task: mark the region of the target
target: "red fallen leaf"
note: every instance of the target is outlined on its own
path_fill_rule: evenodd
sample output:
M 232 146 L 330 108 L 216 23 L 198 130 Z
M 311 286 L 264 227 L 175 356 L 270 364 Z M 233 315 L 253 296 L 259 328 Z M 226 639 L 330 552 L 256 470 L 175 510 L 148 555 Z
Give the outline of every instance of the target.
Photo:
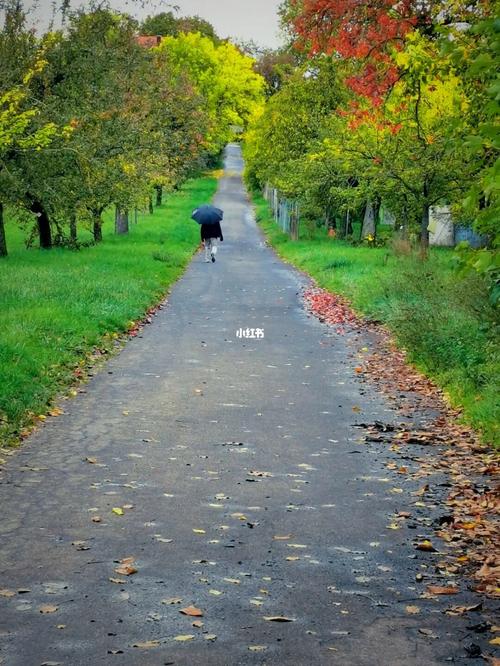
M 190 606 L 178 611 L 182 614 L 193 617 L 203 617 L 204 613 L 199 609 L 193 606 Z
M 459 592 L 459 588 L 454 587 L 432 586 L 428 586 L 426 591 L 430 594 L 435 595 L 447 595 L 456 594 Z

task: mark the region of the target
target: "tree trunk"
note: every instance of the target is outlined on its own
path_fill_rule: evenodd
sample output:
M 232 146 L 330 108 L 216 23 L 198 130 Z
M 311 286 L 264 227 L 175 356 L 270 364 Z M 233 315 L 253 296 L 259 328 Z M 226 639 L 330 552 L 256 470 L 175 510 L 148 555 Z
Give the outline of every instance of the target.
M 7 256 L 7 248 L 5 231 L 4 224 L 3 205 L 0 201 L 0 257 Z
M 37 217 L 37 223 L 39 238 L 39 245 L 41 249 L 50 249 L 52 246 L 52 236 L 49 217 L 45 209 L 40 201 L 36 200 L 31 205 L 30 209 Z
M 375 209 L 372 201 L 368 201 L 366 205 L 364 217 L 362 226 L 361 235 L 361 240 L 365 239 L 369 236 L 375 238 L 376 229 L 375 216 Z
M 152 214 L 154 213 L 153 202 L 152 196 L 149 196 L 149 213 Z
M 115 233 L 121 235 L 128 234 L 129 228 L 128 210 L 120 208 L 117 204 L 115 211 Z
M 94 241 L 97 243 L 102 242 L 102 226 L 101 211 L 93 211 L 93 231 Z
M 78 242 L 77 241 L 77 229 L 76 214 L 72 213 L 70 217 L 70 240 L 74 243 Z
M 429 212 L 430 206 L 426 201 L 423 205 L 421 224 L 420 237 L 420 255 L 422 259 L 427 259 L 429 246 L 429 232 L 428 228 L 429 224 Z
M 157 185 L 155 186 L 156 194 L 156 206 L 158 207 L 162 205 L 162 200 L 163 192 L 162 185 Z

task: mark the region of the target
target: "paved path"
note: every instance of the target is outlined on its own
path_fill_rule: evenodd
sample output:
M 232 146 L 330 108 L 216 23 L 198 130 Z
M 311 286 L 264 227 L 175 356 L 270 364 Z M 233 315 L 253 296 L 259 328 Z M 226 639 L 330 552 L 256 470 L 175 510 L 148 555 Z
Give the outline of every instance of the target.
M 240 177 L 242 166 L 239 148 L 230 145 L 216 203 L 225 210 L 224 241 L 215 264 L 206 264 L 198 253 L 155 320 L 90 382 L 85 392 L 67 404 L 66 413 L 40 430 L 12 460 L 0 486 L 0 588 L 30 591 L 0 598 L 0 662 L 9 666 L 39 666 L 45 663 L 72 666 L 105 664 L 224 666 L 247 664 L 391 666 L 440 664 L 457 652 L 460 621 L 441 614 L 442 605 L 431 601 L 426 617 L 407 615 L 405 606 L 419 603 L 414 574 L 419 566 L 407 532 L 387 530 L 391 515 L 412 503 L 410 481 L 404 498 L 390 491 L 384 452 L 359 443 L 356 408 L 361 405 L 363 421 L 396 419 L 382 398 L 355 380 L 356 352 L 367 342 L 358 334 L 339 336 L 303 312 L 298 294 L 306 280 L 275 257 L 257 230 Z M 133 556 L 137 573 L 128 577 L 115 572 L 118 560 Z M 238 328 L 264 328 L 264 340 L 247 340 L 236 337 Z M 205 613 L 198 619 L 180 614 L 180 609 L 193 605 Z M 283 615 L 296 621 L 284 624 L 263 619 Z M 437 641 L 418 632 L 423 626 L 440 635 Z M 39 612 L 46 605 L 58 607 L 54 613 Z M 195 637 L 183 643 L 173 639 L 187 634 Z M 117 516 L 112 508 L 132 506 Z M 179 597 L 180 604 L 162 603 Z M 147 647 L 132 646 L 158 640 Z

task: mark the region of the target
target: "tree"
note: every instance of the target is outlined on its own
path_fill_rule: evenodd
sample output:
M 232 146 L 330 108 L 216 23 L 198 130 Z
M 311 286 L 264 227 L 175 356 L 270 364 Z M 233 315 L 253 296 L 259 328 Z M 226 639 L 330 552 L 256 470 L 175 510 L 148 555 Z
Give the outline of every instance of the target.
M 148 16 L 141 25 L 140 32 L 143 35 L 170 36 L 175 37 L 182 33 L 198 33 L 210 39 L 215 43 L 219 43 L 220 41 L 211 23 L 204 19 L 198 16 L 176 17 L 173 12 L 162 12 L 152 16 Z
M 46 63 L 43 50 L 37 52 L 33 39 L 24 32 L 24 15 L 16 7 L 7 11 L 6 20 L 0 36 L 0 52 L 5 59 L 0 60 L 4 65 L 12 62 L 12 68 L 7 67 L 2 78 L 3 85 L 0 89 L 0 256 L 7 256 L 7 247 L 3 215 L 4 207 L 3 203 L 13 188 L 15 177 L 11 170 L 11 163 L 21 156 L 30 159 L 48 147 L 58 132 L 56 124 L 52 122 L 38 123 L 40 109 L 32 105 L 29 94 L 29 87 L 33 78 L 44 70 Z M 44 240 L 48 243 L 50 239 L 46 234 L 42 218 L 38 218 L 38 226 L 44 234 Z
M 200 97 L 208 119 L 208 129 L 205 139 L 205 149 L 209 155 L 217 155 L 233 134 L 232 125 L 246 126 L 249 120 L 257 111 L 263 101 L 264 82 L 261 76 L 253 71 L 253 60 L 243 55 L 234 45 L 227 43 L 216 45 L 209 39 L 197 33 L 187 33 L 172 37 L 166 37 L 158 48 L 159 52 L 164 54 L 166 60 L 174 75 L 187 71 L 195 91 Z

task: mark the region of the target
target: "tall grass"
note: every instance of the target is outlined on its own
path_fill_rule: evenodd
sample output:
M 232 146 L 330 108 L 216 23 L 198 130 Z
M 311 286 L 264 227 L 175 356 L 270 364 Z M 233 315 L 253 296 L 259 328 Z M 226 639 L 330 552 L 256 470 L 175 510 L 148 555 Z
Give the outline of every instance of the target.
M 357 311 L 368 317 L 385 323 L 393 332 L 400 345 L 407 349 L 413 362 L 444 389 L 453 405 L 463 408 L 465 419 L 482 432 L 485 439 L 498 445 L 500 441 L 499 416 L 500 341 L 498 314 L 489 303 L 487 290 L 481 278 L 473 275 L 460 279 L 454 268 L 452 250 L 432 248 L 428 262 L 423 262 L 413 255 L 398 255 L 387 248 L 368 248 L 330 239 L 323 232 L 314 234 L 309 230 L 294 243 L 274 224 L 265 199 L 255 196 L 258 219 L 268 238 L 280 255 L 315 278 L 321 287 L 348 297 Z
M 125 332 L 130 322 L 141 317 L 149 307 L 158 302 L 181 273 L 199 242 L 199 227 L 189 219 L 192 209 L 201 202 L 210 200 L 216 190 L 216 181 L 213 177 L 190 180 L 179 192 L 169 196 L 162 207 L 157 208 L 153 215 L 139 214 L 137 223 L 131 222 L 129 236 L 115 236 L 111 211 L 106 217 L 103 229 L 104 239 L 102 244 L 79 250 L 57 249 L 46 251 L 24 248 L 24 234 L 13 222 L 7 223 L 8 258 L 0 259 L 0 435 L 7 437 L 17 432 L 29 419 L 29 413 L 42 414 L 56 393 L 73 379 L 74 368 L 90 349 L 101 342 L 104 334 Z

